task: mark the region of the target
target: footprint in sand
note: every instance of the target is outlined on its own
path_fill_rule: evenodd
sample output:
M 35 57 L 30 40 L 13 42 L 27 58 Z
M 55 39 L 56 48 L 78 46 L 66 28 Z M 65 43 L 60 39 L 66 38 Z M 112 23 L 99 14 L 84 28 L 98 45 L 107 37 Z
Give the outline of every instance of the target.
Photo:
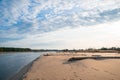
M 117 75 L 108 71 L 103 71 L 105 72 L 112 75 L 116 76 Z
M 36 80 L 43 80 L 38 78 L 37 78 Z
M 73 72 L 74 76 L 77 77 L 78 77 L 76 72 Z
M 100 70 L 93 67 L 90 68 L 97 71 L 98 71 Z
M 44 80 L 46 79 L 40 78 L 41 79 L 38 78 L 34 80 Z

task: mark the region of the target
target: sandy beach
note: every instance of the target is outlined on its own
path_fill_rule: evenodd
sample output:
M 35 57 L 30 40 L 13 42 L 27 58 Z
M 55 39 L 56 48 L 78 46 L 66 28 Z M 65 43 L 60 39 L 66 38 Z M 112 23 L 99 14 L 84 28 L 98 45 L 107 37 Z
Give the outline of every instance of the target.
M 120 80 L 120 59 L 97 59 L 99 60 L 93 59 L 87 59 L 72 61 L 68 61 L 70 58 L 75 57 L 84 57 L 98 56 L 105 56 L 109 57 L 113 56 L 116 57 L 120 57 L 120 54 L 114 53 L 74 53 L 61 53 L 57 54 L 52 54 L 48 56 L 42 56 L 34 62 L 31 68 L 26 74 L 23 80 Z

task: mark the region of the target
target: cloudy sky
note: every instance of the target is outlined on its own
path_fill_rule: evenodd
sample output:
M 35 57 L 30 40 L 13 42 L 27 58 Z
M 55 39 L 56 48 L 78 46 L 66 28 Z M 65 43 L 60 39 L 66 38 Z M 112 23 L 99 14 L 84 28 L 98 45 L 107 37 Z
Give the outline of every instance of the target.
M 3 47 L 26 47 L 36 49 L 42 48 L 53 49 L 62 49 L 66 48 L 71 49 L 75 48 L 75 49 L 92 47 L 93 48 L 108 47 L 112 47 L 112 46 L 116 47 L 120 47 L 120 0 L 0 0 L 0 46 Z

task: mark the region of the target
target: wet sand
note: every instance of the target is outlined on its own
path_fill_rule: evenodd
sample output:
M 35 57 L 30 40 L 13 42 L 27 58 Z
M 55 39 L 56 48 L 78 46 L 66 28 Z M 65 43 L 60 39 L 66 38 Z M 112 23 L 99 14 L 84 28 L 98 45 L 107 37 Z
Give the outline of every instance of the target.
M 76 53 L 78 54 L 70 53 L 61 53 L 59 54 L 51 54 L 48 56 L 43 56 L 35 61 L 32 66 L 30 70 L 25 75 L 23 80 L 120 80 L 120 59 L 97 59 L 99 60 L 93 59 L 87 59 L 72 61 L 67 61 L 72 57 L 89 57 L 98 55 L 106 57 L 106 56 L 109 57 L 113 56 L 114 57 L 120 57 L 120 54 L 114 53 L 106 54 L 108 53 Z

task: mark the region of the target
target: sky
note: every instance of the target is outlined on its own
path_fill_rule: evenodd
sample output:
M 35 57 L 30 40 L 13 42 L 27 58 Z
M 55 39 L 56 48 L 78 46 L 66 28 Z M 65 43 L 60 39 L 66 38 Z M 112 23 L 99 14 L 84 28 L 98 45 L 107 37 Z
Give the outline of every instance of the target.
M 19 47 L 37 49 L 79 49 L 91 48 L 112 47 L 120 47 L 120 0 L 0 0 L 0 47 Z

